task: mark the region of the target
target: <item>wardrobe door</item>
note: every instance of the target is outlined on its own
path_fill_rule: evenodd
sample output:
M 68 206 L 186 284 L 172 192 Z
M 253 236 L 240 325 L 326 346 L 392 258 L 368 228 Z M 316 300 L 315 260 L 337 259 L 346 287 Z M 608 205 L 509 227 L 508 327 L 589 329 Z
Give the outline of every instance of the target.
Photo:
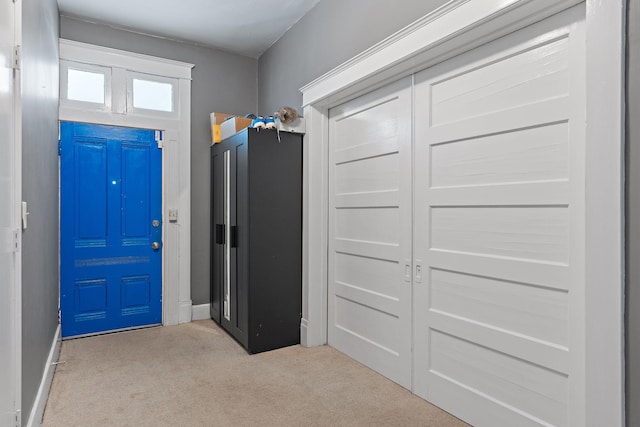
M 211 248 L 211 260 L 210 264 L 211 274 L 210 297 L 210 314 L 212 319 L 219 323 L 221 322 L 221 307 L 222 291 L 224 279 L 224 271 L 223 271 L 225 247 L 224 202 L 224 156 L 212 146 L 211 153 Z
M 416 75 L 415 100 L 415 259 L 419 266 L 414 285 L 415 343 L 414 392 L 475 426 L 581 425 L 584 351 L 583 311 L 584 283 L 584 38 L 583 31 L 584 7 L 578 6 Z
M 363 96 L 331 110 L 329 124 L 329 200 L 328 343 L 334 347 L 407 388 L 411 387 L 411 106 L 411 82 L 408 78 Z
M 246 302 L 240 300 L 238 292 L 239 284 L 238 276 L 237 224 L 237 182 L 238 176 L 244 172 L 238 168 L 238 145 L 236 140 L 230 140 L 225 143 L 221 155 L 222 163 L 221 167 L 222 171 L 222 208 L 223 230 L 224 239 L 221 272 L 222 283 L 221 290 L 221 325 L 239 341 L 246 346 L 246 329 L 242 326 L 246 324 L 246 312 L 238 309 Z

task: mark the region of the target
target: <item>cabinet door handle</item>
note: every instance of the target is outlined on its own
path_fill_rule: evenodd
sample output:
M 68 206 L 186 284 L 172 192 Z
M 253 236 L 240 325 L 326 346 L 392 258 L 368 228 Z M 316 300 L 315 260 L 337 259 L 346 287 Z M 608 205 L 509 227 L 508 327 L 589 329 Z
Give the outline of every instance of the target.
M 230 247 L 233 248 L 237 248 L 238 244 L 238 227 L 236 226 L 231 226 L 230 235 Z
M 215 224 L 215 243 L 217 244 L 224 245 L 225 243 L 225 229 L 224 224 Z

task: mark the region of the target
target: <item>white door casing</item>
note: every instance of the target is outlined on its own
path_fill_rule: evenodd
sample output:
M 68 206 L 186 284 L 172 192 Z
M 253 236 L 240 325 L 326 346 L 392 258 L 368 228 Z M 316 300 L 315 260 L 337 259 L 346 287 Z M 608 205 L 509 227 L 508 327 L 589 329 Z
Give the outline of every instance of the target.
M 584 364 L 584 217 L 585 147 L 584 6 L 578 6 L 417 74 L 415 96 L 415 150 L 415 257 L 422 266 L 423 276 L 414 286 L 415 345 L 414 392 L 474 425 L 582 425 L 584 407 L 568 397 L 582 392 L 581 369 Z
M 61 94 L 60 120 L 159 130 L 163 131 L 162 181 L 163 243 L 162 249 L 163 325 L 191 322 L 192 306 L 190 294 L 190 150 L 191 138 L 190 133 L 191 64 L 61 39 L 60 43 L 61 73 L 61 91 L 66 87 L 64 70 L 72 63 L 81 69 L 83 64 L 90 66 L 89 71 L 96 67 L 109 72 L 108 105 L 98 108 L 87 103 L 71 102 L 65 99 L 65 94 Z M 141 73 L 160 80 L 174 82 L 174 111 L 170 113 L 134 109 L 131 105 L 131 78 Z
M 580 3 L 586 4 L 586 94 L 585 199 L 585 290 L 583 305 L 574 309 L 582 311 L 586 349 L 581 362 L 576 358 L 572 371 L 581 374 L 572 379 L 572 392 L 568 398 L 572 407 L 584 409 L 573 411 L 572 425 L 603 425 L 620 426 L 624 424 L 623 307 L 623 226 L 624 56 L 625 1 L 604 2 L 593 0 L 488 0 L 480 2 L 453 0 L 302 88 L 307 131 L 304 142 L 303 265 L 303 317 L 301 327 L 301 342 L 307 346 L 326 343 L 327 332 L 328 168 L 328 118 L 330 109 L 361 94 L 444 61 Z
M 0 3 L 0 154 L 0 199 L 2 203 L 0 210 L 0 344 L 0 413 L 0 425 L 19 425 L 21 420 L 19 412 L 21 403 L 21 231 L 20 223 L 21 173 L 21 131 L 19 66 L 16 62 L 19 58 L 17 50 L 20 36 L 21 3 L 5 0 Z
M 406 79 L 332 109 L 329 122 L 330 145 L 329 152 L 329 262 L 328 343 L 407 388 L 411 388 L 411 208 L 412 204 L 411 183 L 411 138 L 411 79 Z

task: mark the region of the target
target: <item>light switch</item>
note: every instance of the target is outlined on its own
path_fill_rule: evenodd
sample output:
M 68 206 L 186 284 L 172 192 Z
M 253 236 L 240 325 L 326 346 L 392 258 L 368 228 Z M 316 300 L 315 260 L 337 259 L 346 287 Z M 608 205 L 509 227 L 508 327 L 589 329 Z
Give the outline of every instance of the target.
M 169 209 L 169 221 L 172 222 L 177 222 L 178 220 L 178 210 L 176 209 Z

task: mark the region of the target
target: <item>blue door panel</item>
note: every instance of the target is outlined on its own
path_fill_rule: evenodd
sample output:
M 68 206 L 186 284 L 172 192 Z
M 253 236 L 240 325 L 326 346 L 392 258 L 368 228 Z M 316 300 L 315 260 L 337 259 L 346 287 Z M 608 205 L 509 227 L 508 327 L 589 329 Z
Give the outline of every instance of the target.
M 74 178 L 74 186 L 77 196 L 74 200 L 74 204 L 76 225 L 75 229 L 76 245 L 85 246 L 106 245 L 107 229 L 107 140 L 96 141 L 78 140 L 74 148 L 74 164 L 76 172 Z
M 122 150 L 122 226 L 122 238 L 130 244 L 151 244 L 149 240 L 151 223 L 150 212 L 150 194 L 149 190 L 150 164 L 150 147 L 139 146 L 131 144 L 123 145 Z
M 161 242 L 162 227 L 161 208 L 161 152 L 155 140 L 155 131 L 66 122 L 61 122 L 61 303 L 62 333 L 65 337 L 161 323 L 161 250 L 152 249 L 152 242 Z
M 106 297 L 107 295 L 107 282 L 105 278 L 99 278 L 91 280 L 79 280 L 75 282 L 74 292 L 75 314 L 75 321 L 80 321 L 106 317 L 107 305 Z
M 147 274 L 146 275 L 138 276 L 123 277 L 121 281 L 121 287 L 122 315 L 124 316 L 149 312 L 150 308 L 152 293 L 151 294 L 150 278 Z

